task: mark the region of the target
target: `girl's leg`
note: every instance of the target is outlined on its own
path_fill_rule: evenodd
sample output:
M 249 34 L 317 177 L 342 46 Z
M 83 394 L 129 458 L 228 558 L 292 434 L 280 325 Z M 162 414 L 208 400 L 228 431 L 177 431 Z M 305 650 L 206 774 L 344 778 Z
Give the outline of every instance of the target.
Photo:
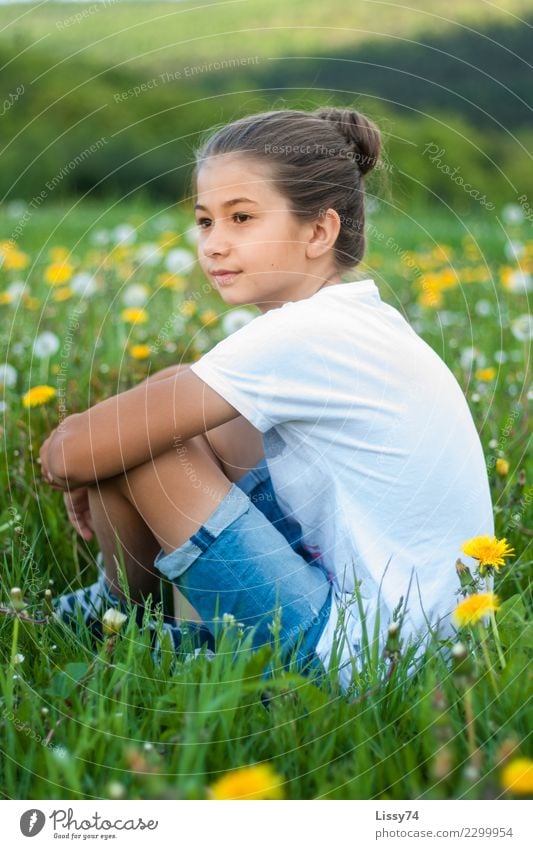
M 232 487 L 203 437 L 195 437 L 180 447 L 180 453 L 171 450 L 114 478 L 99 482 L 89 488 L 89 500 L 94 529 L 102 551 L 108 585 L 117 598 L 125 598 L 118 583 L 117 564 L 119 553 L 123 560 L 132 601 L 142 604 L 144 597 L 151 593 L 154 600 L 158 599 L 160 574 L 153 566 L 154 558 L 162 547 L 165 552 L 171 551 L 191 536 L 210 515 Z

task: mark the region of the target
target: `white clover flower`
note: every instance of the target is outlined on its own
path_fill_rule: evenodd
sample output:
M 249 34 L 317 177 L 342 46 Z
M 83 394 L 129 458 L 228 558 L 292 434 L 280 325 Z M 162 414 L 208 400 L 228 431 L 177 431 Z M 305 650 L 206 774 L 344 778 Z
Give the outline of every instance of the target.
M 148 287 L 142 284 L 130 284 L 124 291 L 122 297 L 122 302 L 128 307 L 144 306 L 150 294 Z
M 245 309 L 238 309 L 228 312 L 223 318 L 221 323 L 223 330 L 226 335 L 230 335 L 236 331 L 243 327 L 256 317 L 252 311 Z
M 524 244 L 515 240 L 510 240 L 505 244 L 504 251 L 507 259 L 514 262 L 518 262 L 523 255 L 525 250 Z
M 25 659 L 25 658 L 24 654 L 20 653 L 18 653 L 14 655 L 13 661 L 15 665 L 19 665 L 23 663 Z
M 111 238 L 109 231 L 102 229 L 100 229 L 91 234 L 90 240 L 92 244 L 102 246 L 108 244 Z
M 191 246 L 196 247 L 199 239 L 199 229 L 196 224 L 194 224 L 184 232 L 184 237 Z
M 517 294 L 525 294 L 533 288 L 533 277 L 528 273 L 519 269 L 516 269 L 509 274 L 507 285 L 508 290 Z
M 13 366 L 8 363 L 0 364 L 0 385 L 2 385 L 9 388 L 13 388 L 16 384 L 17 380 L 17 370 Z
M 191 270 L 196 260 L 194 254 L 186 249 L 182 248 L 174 248 L 168 252 L 165 261 L 165 267 L 170 273 L 180 274 Z
M 163 232 L 171 230 L 175 226 L 175 222 L 171 215 L 166 214 L 162 214 L 157 217 L 153 222 L 154 229 L 159 232 Z
M 208 350 L 211 346 L 211 341 L 207 333 L 201 331 L 196 334 L 193 341 L 194 346 L 198 351 L 203 352 Z
M 126 223 L 119 225 L 113 230 L 112 238 L 116 244 L 127 245 L 134 243 L 137 237 L 137 233 L 134 227 Z
M 533 337 L 533 316 L 530 314 L 523 314 L 513 321 L 511 323 L 511 331 L 518 341 L 530 341 Z
M 82 297 L 89 297 L 97 291 L 97 283 L 95 277 L 88 272 L 79 272 L 73 276 L 69 284 L 74 293 Z
M 465 370 L 469 370 L 473 365 L 475 361 L 478 366 L 483 367 L 486 363 L 486 359 L 475 347 L 467 347 L 462 350 L 460 357 L 460 361 L 461 367 Z
M 502 217 L 506 224 L 510 224 L 521 223 L 524 218 L 524 212 L 521 206 L 513 203 L 509 203 L 504 206 L 502 210 Z
M 6 210 L 8 217 L 13 218 L 20 218 L 24 213 L 26 211 L 27 205 L 26 201 L 19 199 L 15 199 L 6 203 Z
M 501 364 L 505 363 L 508 359 L 507 351 L 499 350 L 494 353 L 494 360 L 499 364 Z
M 128 618 L 124 613 L 114 608 L 110 608 L 105 613 L 102 619 L 105 634 L 110 635 L 119 634 Z
M 482 317 L 489 316 L 492 312 L 492 305 L 489 300 L 484 299 L 480 299 L 475 305 L 475 310 L 476 314 Z
M 185 331 L 187 324 L 186 319 L 180 315 L 176 315 L 173 321 L 173 328 L 175 332 L 179 335 Z
M 35 338 L 33 349 L 33 355 L 39 359 L 43 359 L 54 355 L 59 349 L 60 345 L 60 341 L 57 335 L 50 331 L 45 331 Z
M 14 299 L 19 300 L 23 293 L 26 291 L 27 287 L 26 283 L 23 281 L 13 281 L 7 288 L 7 292 L 12 295 Z
M 156 265 L 161 261 L 163 254 L 162 248 L 156 243 L 145 243 L 140 246 L 136 253 L 136 260 L 142 265 L 152 267 Z

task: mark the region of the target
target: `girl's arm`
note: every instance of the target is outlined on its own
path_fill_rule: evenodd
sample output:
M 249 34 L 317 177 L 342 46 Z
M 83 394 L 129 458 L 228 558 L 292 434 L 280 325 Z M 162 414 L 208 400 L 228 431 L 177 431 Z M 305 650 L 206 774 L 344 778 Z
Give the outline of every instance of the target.
M 93 484 L 97 481 L 120 474 L 172 448 L 178 449 L 190 438 L 227 422 L 238 416 L 238 411 L 207 385 L 187 367 L 170 376 L 144 382 L 131 389 L 103 401 L 84 412 L 68 416 L 54 432 L 47 447 L 47 466 L 52 478 L 60 487 L 72 489 Z
M 160 380 L 174 375 L 188 368 L 189 368 L 189 364 L 180 364 L 178 365 L 173 365 L 162 369 L 149 376 L 139 383 L 139 385 L 143 385 L 147 383 Z

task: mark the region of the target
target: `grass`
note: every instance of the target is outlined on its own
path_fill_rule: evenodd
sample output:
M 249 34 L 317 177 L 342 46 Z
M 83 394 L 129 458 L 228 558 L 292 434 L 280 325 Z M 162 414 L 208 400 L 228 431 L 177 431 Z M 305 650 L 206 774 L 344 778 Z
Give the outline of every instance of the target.
M 123 633 L 95 645 L 86 629 L 76 635 L 54 623 L 35 624 L 10 615 L 10 588 L 21 587 L 30 612 L 45 611 L 45 593 L 94 581 L 96 542 L 83 543 L 66 521 L 60 494 L 42 486 L 36 460 L 41 442 L 58 421 L 58 397 L 44 406 L 25 409 L 20 400 L 29 387 L 42 382 L 57 387 L 64 376 L 68 414 L 143 380 L 147 373 L 181 360 L 192 360 L 224 335 L 221 301 L 215 293 L 202 292 L 203 279 L 196 269 L 169 279 L 164 259 L 174 247 L 193 248 L 185 233 L 192 220 L 187 208 L 161 210 L 140 199 L 129 203 L 44 206 L 32 212 L 15 242 L 22 253 L 0 267 L 3 359 L 17 370 L 16 382 L 4 392 L 1 530 L 2 586 L 0 706 L 3 746 L 0 771 L 4 796 L 11 798 L 205 798 L 218 778 L 243 765 L 269 763 L 287 799 L 390 799 L 497 798 L 505 793 L 501 769 L 510 758 L 528 755 L 529 663 L 533 637 L 527 614 L 530 599 L 531 533 L 531 470 L 527 467 L 530 343 L 520 332 L 519 317 L 528 314 L 528 294 L 512 291 L 510 276 L 519 267 L 504 254 L 508 238 L 523 245 L 522 268 L 531 268 L 533 245 L 519 223 L 502 228 L 495 217 L 459 219 L 442 209 L 413 209 L 409 218 L 394 213 L 384 204 L 372 211 L 368 220 L 369 248 L 359 274 L 375 278 L 385 300 L 399 308 L 452 368 L 468 398 L 486 453 L 498 537 L 506 537 L 518 555 L 496 576 L 496 590 L 504 603 L 497 617 L 505 667 L 501 666 L 493 633 L 486 633 L 490 670 L 475 628 L 458 635 L 469 651 L 466 662 L 448 665 L 438 643 L 429 646 L 414 675 L 406 674 L 411 651 L 402 643 L 396 669 L 367 646 L 370 662 L 348 697 L 339 691 L 334 672 L 317 681 L 282 668 L 275 647 L 251 654 L 248 641 L 230 623 L 219 628 L 216 657 L 183 662 L 166 647 L 156 655 L 131 617 Z M 72 278 L 52 287 L 45 278 L 53 260 L 94 275 L 98 289 L 88 298 L 71 293 Z M 148 324 L 129 326 L 121 322 L 122 296 L 134 282 L 148 287 Z M 47 360 L 32 355 L 34 339 L 45 330 L 57 335 L 61 348 Z M 106 241 L 120 223 L 136 227 L 136 242 L 120 247 Z M 9 207 L 0 212 L 0 233 L 8 240 L 23 212 Z M 140 263 L 136 252 L 146 243 L 162 250 L 154 266 Z M 139 362 L 128 353 L 131 343 L 152 344 L 151 358 Z M 16 281 L 28 281 L 29 293 L 9 298 Z M 269 661 L 277 670 L 269 681 L 260 674 Z

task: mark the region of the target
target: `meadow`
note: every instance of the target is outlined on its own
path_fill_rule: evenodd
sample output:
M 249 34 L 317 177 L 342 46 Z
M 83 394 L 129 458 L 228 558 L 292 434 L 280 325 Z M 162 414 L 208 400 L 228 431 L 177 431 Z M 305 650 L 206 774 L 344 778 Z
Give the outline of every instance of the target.
M 228 310 L 194 264 L 195 237 L 192 214 L 186 205 L 162 207 L 132 198 L 126 202 L 26 205 L 15 200 L 0 207 L 1 423 L 2 444 L 0 538 L 2 564 L 0 706 L 3 756 L 0 760 L 1 790 L 7 799 L 90 798 L 482 799 L 519 796 L 533 793 L 533 765 L 528 737 L 533 629 L 527 615 L 530 604 L 532 484 L 527 460 L 531 370 L 533 241 L 523 208 L 511 204 L 490 216 L 480 210 L 460 218 L 437 204 L 398 215 L 389 205 L 372 200 L 367 221 L 368 249 L 356 277 L 374 277 L 384 299 L 401 311 L 454 372 L 468 400 L 485 451 L 493 501 L 497 538 L 513 550 L 481 576 L 457 575 L 458 605 L 485 591 L 486 572 L 493 572 L 498 605 L 487 626 L 466 615 L 459 618 L 456 638 L 443 647 L 433 640 L 411 677 L 406 674 L 411 650 L 392 629 L 386 653 L 379 657 L 369 634 L 365 669 L 349 694 L 340 693 L 334 670 L 317 680 L 280 667 L 276 646 L 251 653 L 248 638 L 229 619 L 220 623 L 215 657 L 176 658 L 166 643 L 155 653 L 131 616 L 123 629 L 95 645 L 89 631 L 71 632 L 49 618 L 50 596 L 94 581 L 97 541 L 84 542 L 67 522 L 61 495 L 42 484 L 38 460 L 40 444 L 62 418 L 132 386 L 159 369 L 178 362 L 190 362 L 257 313 L 254 308 Z M 269 660 L 276 671 L 268 682 L 260 674 Z

